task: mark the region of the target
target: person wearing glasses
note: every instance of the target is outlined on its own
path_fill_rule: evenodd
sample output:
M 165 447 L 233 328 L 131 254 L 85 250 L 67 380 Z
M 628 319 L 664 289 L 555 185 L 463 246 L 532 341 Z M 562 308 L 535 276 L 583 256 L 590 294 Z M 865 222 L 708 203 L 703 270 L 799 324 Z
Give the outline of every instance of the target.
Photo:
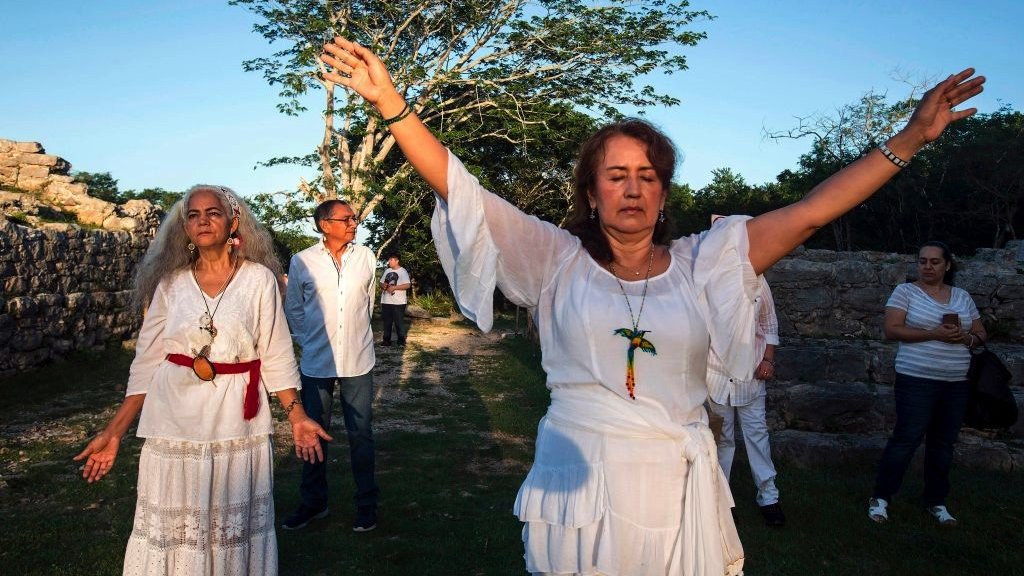
M 277 559 L 272 480 L 274 456 L 270 436 L 274 430 L 266 394 L 275 392 L 291 423 L 297 456 L 308 462 L 324 459 L 319 439 L 330 440 L 324 429 L 305 414 L 298 397 L 299 375 L 283 312 L 277 279 L 281 271 L 270 236 L 235 193 L 224 187 L 203 185 L 192 187 L 169 211 L 136 274 L 134 300 L 145 313 L 129 375 L 125 399 L 108 425 L 73 459 L 84 462 L 83 475 L 90 484 L 109 473 L 117 457 L 122 438 L 141 411 L 136 436 L 146 439 L 140 455 L 134 523 L 123 563 L 123 574 L 277 574 Z
M 375 479 L 375 451 L 372 429 L 373 371 L 375 359 L 371 320 L 376 288 L 376 257 L 370 249 L 355 243 L 358 220 L 349 203 L 339 199 L 331 199 L 320 204 L 313 213 L 314 226 L 324 236 L 320 242 L 294 255 L 291 260 L 284 308 L 293 337 L 302 350 L 300 365 L 303 404 L 307 413 L 327 430 L 330 426 L 335 385 L 340 389 L 341 406 L 349 443 L 352 474 L 356 486 L 354 531 L 363 532 L 376 528 L 379 489 Z M 282 524 L 283 529 L 296 530 L 329 515 L 326 462 L 322 461 L 304 463 L 300 488 L 301 504 Z

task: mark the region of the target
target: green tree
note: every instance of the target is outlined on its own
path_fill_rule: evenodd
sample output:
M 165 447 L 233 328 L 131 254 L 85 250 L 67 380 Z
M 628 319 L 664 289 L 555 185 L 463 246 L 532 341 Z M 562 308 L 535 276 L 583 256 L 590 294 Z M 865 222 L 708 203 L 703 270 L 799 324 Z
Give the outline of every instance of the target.
M 138 191 L 131 189 L 123 191 L 119 189 L 118 182 L 109 172 L 94 173 L 83 171 L 76 171 L 72 176 L 76 182 L 83 183 L 88 186 L 88 194 L 93 197 L 117 204 L 122 204 L 130 200 L 139 199 L 147 200 L 167 212 L 174 203 L 182 197 L 183 193 L 179 192 L 168 191 L 158 187 L 145 189 Z
M 543 125 L 533 125 L 527 142 L 515 142 L 495 136 L 484 138 L 460 138 L 458 133 L 448 135 L 452 150 L 484 186 L 526 212 L 557 225 L 563 225 L 571 206 L 571 182 L 578 146 L 596 127 L 596 120 L 563 104 L 542 104 L 542 113 L 550 119 Z M 430 219 L 434 204 L 432 192 L 416 174 L 405 173 L 395 186 L 402 193 L 386 195 L 376 208 L 374 215 L 365 225 L 370 234 L 369 244 L 376 246 L 381 257 L 393 251 L 400 252 L 403 264 L 415 278 L 421 291 L 425 293 L 447 285 L 430 236 Z M 399 154 L 385 161 L 396 165 L 389 168 L 397 169 L 404 160 Z M 485 127 L 492 133 L 498 132 L 500 119 L 491 119 L 492 126 Z
M 276 199 L 281 196 L 291 197 L 286 192 L 261 193 L 249 198 L 247 202 L 257 220 L 265 225 L 273 238 L 277 254 L 283 266 L 287 270 L 293 254 L 314 244 L 318 239 L 310 233 L 311 218 L 313 207 L 307 202 L 281 202 Z
M 976 246 L 1001 247 L 1008 241 L 1018 239 L 1017 230 L 1024 229 L 1024 214 L 1021 210 L 1024 199 L 1024 114 L 1005 105 L 994 113 L 977 115 L 953 126 L 955 130 L 943 135 L 924 155 L 934 167 L 936 174 L 934 180 L 942 202 L 936 206 L 936 214 L 942 218 L 941 228 L 956 231 L 958 241 Z
M 184 192 L 169 191 L 159 187 L 153 188 L 146 188 L 140 191 L 130 190 L 123 191 L 120 196 L 122 203 L 134 199 L 138 199 L 147 200 L 162 209 L 165 213 L 169 211 L 173 204 L 182 198 Z
M 72 174 L 75 182 L 86 184 L 88 187 L 88 194 L 93 197 L 110 202 L 117 203 L 123 202 L 118 187 L 118 180 L 114 179 L 109 172 L 94 173 L 83 171 L 77 171 Z
M 270 159 L 266 164 L 295 163 L 318 168 L 319 178 L 301 183 L 291 201 L 308 202 L 336 196 L 347 197 L 362 220 L 367 220 L 384 200 L 409 183 L 409 166 L 392 154 L 395 142 L 380 120 L 359 98 L 320 79 L 321 65 L 317 60 L 323 43 L 335 35 L 344 35 L 374 49 L 385 60 L 400 91 L 417 114 L 449 144 L 490 146 L 499 141 L 523 146 L 553 133 L 548 127 L 561 112 L 544 106 L 567 103 L 613 117 L 621 106 L 675 105 L 679 100 L 639 80 L 652 71 L 671 73 L 686 69 L 686 60 L 677 48 L 694 45 L 706 35 L 689 29 L 696 20 L 710 17 L 706 12 L 688 10 L 688 1 L 653 0 L 640 4 L 626 0 L 612 0 L 599 4 L 573 0 L 477 0 L 455 3 L 437 0 L 416 0 L 404 2 L 295 0 L 231 0 L 262 18 L 254 29 L 269 41 L 284 44 L 273 55 L 245 61 L 245 70 L 260 72 L 270 84 L 281 88 L 280 112 L 296 115 L 307 110 L 303 99 L 313 90 L 324 90 L 324 133 L 314 153 Z M 487 161 L 492 165 L 505 159 L 494 153 Z
M 993 113 L 976 115 L 952 125 L 940 138 L 919 152 L 911 163 L 869 200 L 831 224 L 831 243 L 818 234 L 807 243 L 842 250 L 867 249 L 909 252 L 928 239 L 946 240 L 957 253 L 970 253 L 978 247 L 999 247 L 1015 237 L 1022 224 L 1021 200 L 1024 196 L 1024 116 L 1007 105 Z M 796 127 L 783 131 L 765 132 L 769 138 L 812 138 L 811 150 L 800 158 L 798 170 L 781 172 L 776 183 L 794 200 L 810 191 L 816 184 L 888 139 L 901 127 L 915 107 L 921 84 L 913 86 L 906 97 L 893 102 L 883 93 L 868 91 L 857 102 L 840 107 L 833 113 L 800 118 Z
M 712 170 L 713 179 L 709 184 L 695 192 L 687 186 L 682 187 L 674 186 L 669 198 L 668 207 L 679 232 L 688 234 L 708 229 L 712 215 L 732 215 L 737 214 L 758 215 L 793 202 L 798 198 L 793 195 L 790 187 L 780 183 L 769 183 L 761 185 L 749 185 L 740 174 L 727 167 Z
M 857 102 L 840 107 L 833 114 L 818 114 L 798 119 L 797 126 L 786 130 L 764 132 L 771 139 L 812 139 L 812 150 L 800 158 L 800 170 L 796 172 L 785 172 L 777 179 L 792 191 L 801 190 L 807 192 L 817 184 L 895 133 L 909 118 L 914 109 L 921 86 L 929 83 L 923 82 L 912 87 L 907 97 L 894 103 L 889 103 L 887 94 L 871 90 L 862 95 Z M 832 232 L 833 248 L 839 250 L 852 250 L 858 247 L 853 230 L 853 222 L 859 214 L 855 211 L 835 220 L 828 226 Z

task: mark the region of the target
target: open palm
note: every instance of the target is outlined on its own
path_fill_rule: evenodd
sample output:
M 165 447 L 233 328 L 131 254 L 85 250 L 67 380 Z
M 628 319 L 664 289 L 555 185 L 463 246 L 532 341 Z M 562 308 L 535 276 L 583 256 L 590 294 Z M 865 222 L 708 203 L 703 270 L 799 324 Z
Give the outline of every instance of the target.
M 953 110 L 953 108 L 983 91 L 984 76 L 970 78 L 974 73 L 974 68 L 968 68 L 944 80 L 925 93 L 908 123 L 907 128 L 916 132 L 924 143 L 933 141 L 939 137 L 948 125 L 953 122 L 972 115 L 978 111 L 975 107 L 962 110 Z
M 325 54 L 320 57 L 323 62 L 334 69 L 323 74 L 324 79 L 344 86 L 356 92 L 372 105 L 376 105 L 383 95 L 394 92 L 394 85 L 386 68 L 380 59 L 371 51 L 352 41 L 342 38 L 336 38 L 331 42 L 324 45 Z
M 83 477 L 90 483 L 99 480 L 111 470 L 116 460 L 120 443 L 120 438 L 106 433 L 101 433 L 90 442 L 83 451 L 73 458 L 74 461 L 86 460 L 82 472 Z

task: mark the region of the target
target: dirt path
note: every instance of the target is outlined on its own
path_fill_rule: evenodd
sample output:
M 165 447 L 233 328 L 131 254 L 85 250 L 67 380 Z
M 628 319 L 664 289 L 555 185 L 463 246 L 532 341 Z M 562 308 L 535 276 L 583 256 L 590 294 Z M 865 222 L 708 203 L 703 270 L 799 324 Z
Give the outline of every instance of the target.
M 470 370 L 475 358 L 483 358 L 497 354 L 494 344 L 501 339 L 496 332 L 485 334 L 463 322 L 453 322 L 441 317 L 430 320 L 416 320 L 410 327 L 406 347 L 376 347 L 377 363 L 374 371 L 375 393 L 375 431 L 384 432 L 395 430 L 424 431 L 432 430 L 430 422 L 432 416 L 414 408 L 426 395 L 442 403 L 453 394 L 444 386 L 450 379 L 464 377 Z M 0 489 L 6 485 L 4 478 L 23 474 L 28 467 L 53 463 L 48 460 L 41 462 L 20 447 L 47 442 L 55 442 L 76 450 L 87 442 L 89 435 L 102 428 L 113 414 L 121 399 L 123 387 L 103 382 L 102 392 L 92 389 L 69 392 L 50 399 L 46 404 L 27 407 L 8 413 L 0 426 Z M 290 438 L 289 426 L 274 400 L 276 432 L 279 438 Z M 344 426 L 340 408 L 332 416 L 332 429 L 343 434 Z M 275 444 L 280 451 L 290 451 L 290 442 L 279 442 Z M 413 380 L 420 384 L 413 391 L 402 384 Z
M 434 318 L 430 320 L 417 320 L 410 325 L 405 347 L 383 346 L 377 341 L 374 374 L 375 399 L 374 404 L 374 432 L 379 433 L 399 430 L 403 431 L 428 432 L 436 430 L 430 423 L 436 415 L 410 409 L 427 399 L 442 404 L 454 397 L 445 384 L 455 378 L 461 378 L 468 374 L 474 362 L 499 353 L 495 346 L 502 336 L 496 332 L 484 333 L 464 321 L 458 322 L 443 318 Z M 332 415 L 332 431 L 337 432 L 345 430 L 341 410 L 336 408 Z M 286 423 L 278 420 L 278 433 L 288 434 Z M 415 380 L 419 385 L 413 389 L 403 384 Z

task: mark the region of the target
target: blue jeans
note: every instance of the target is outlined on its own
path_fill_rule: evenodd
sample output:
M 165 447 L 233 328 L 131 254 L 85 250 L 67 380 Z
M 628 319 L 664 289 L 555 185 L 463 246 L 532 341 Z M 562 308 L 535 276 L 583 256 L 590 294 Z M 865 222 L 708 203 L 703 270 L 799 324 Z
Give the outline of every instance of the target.
M 968 381 L 942 381 L 904 375 L 896 373 L 895 388 L 896 421 L 894 430 L 884 450 L 877 475 L 874 497 L 890 501 L 893 494 L 899 491 L 904 474 L 921 442 L 925 440 L 924 487 L 924 502 L 926 506 L 944 505 L 950 487 L 948 478 L 953 458 L 953 449 L 965 412 L 968 396 Z
M 355 502 L 357 506 L 376 506 L 379 492 L 375 477 L 375 455 L 372 426 L 373 376 L 369 373 L 353 377 L 318 378 L 301 375 L 302 389 L 300 393 L 304 409 L 309 416 L 329 431 L 335 383 L 340 384 L 341 403 L 349 445 L 352 473 L 356 486 Z M 315 464 L 303 463 L 300 491 L 302 503 L 318 511 L 327 506 L 328 490 L 326 475 L 328 444 L 321 439 L 325 460 Z

